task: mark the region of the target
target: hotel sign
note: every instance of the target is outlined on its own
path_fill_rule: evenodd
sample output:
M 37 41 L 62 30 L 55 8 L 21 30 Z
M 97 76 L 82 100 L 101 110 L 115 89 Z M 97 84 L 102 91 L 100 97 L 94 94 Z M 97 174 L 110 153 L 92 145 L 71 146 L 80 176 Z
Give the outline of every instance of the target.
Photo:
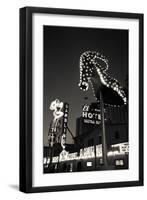
M 101 123 L 101 119 L 100 110 L 96 108 L 89 108 L 91 107 L 86 105 L 84 106 L 83 107 L 82 116 L 84 120 L 84 123 L 97 124 L 97 125 Z

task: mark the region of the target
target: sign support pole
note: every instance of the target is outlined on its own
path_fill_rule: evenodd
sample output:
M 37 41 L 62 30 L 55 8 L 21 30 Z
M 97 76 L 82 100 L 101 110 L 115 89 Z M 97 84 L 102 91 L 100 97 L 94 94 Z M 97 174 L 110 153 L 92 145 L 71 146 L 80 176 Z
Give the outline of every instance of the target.
M 100 105 L 101 119 L 101 125 L 102 129 L 101 127 L 102 133 L 102 154 L 104 166 L 106 168 L 108 167 L 107 156 L 107 144 L 106 139 L 105 124 L 104 110 L 104 106 L 103 97 L 101 91 L 100 92 Z

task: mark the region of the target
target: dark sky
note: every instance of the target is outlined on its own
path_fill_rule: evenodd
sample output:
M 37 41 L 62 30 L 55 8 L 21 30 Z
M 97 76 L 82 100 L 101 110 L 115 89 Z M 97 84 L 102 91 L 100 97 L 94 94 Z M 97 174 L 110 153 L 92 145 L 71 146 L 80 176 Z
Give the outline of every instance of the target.
M 68 125 L 71 130 L 73 134 L 75 134 L 76 124 L 76 118 L 82 115 L 82 105 L 91 103 L 95 101 L 91 88 L 86 92 L 81 91 L 78 86 L 79 80 L 79 61 L 80 55 L 84 52 L 88 50 L 101 52 L 109 61 L 109 68 L 108 72 L 122 84 L 122 86 L 126 86 L 125 80 L 128 74 L 128 32 L 127 30 L 84 28 L 70 27 L 44 26 L 44 82 L 43 119 L 44 145 L 48 145 L 47 137 L 49 125 L 52 118 L 52 111 L 49 110 L 50 103 L 54 100 L 57 99 L 64 102 L 68 102 L 70 106 L 69 119 Z M 71 143 L 72 139 L 70 135 L 67 135 L 67 142 Z M 84 97 L 88 97 L 88 100 L 85 100 Z

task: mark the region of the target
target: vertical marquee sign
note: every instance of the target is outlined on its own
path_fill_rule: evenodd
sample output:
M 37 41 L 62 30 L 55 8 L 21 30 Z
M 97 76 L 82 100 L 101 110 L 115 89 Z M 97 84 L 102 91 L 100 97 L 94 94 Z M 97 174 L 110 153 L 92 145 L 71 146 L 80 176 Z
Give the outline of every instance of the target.
M 64 112 L 63 116 L 62 131 L 61 142 L 62 150 L 65 151 L 66 136 L 67 130 L 68 117 L 69 109 L 69 104 L 65 102 L 63 108 L 63 114 Z

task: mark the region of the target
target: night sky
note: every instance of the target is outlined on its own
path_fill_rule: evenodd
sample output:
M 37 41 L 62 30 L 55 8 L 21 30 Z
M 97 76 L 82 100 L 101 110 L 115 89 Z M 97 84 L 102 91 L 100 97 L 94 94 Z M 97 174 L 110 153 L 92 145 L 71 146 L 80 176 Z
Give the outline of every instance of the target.
M 79 80 L 79 59 L 81 54 L 86 51 L 97 51 L 103 54 L 109 61 L 109 68 L 108 72 L 122 84 L 122 86 L 126 87 L 126 78 L 128 75 L 128 30 L 86 28 L 50 26 L 44 26 L 44 48 L 44 79 L 43 112 L 43 131 L 44 133 L 43 137 L 45 146 L 49 144 L 47 138 L 49 125 L 52 118 L 52 113 L 49 109 L 50 104 L 53 100 L 58 99 L 63 102 L 68 102 L 70 106 L 69 111 L 69 121 L 68 125 L 73 134 L 75 135 L 76 125 L 76 118 L 82 116 L 82 105 L 91 103 L 95 101 L 90 87 L 87 92 L 83 92 L 78 86 Z M 67 138 L 67 143 L 72 143 L 73 141 L 70 135 L 68 133 Z M 87 100 L 83 97 L 88 97 L 88 100 Z

